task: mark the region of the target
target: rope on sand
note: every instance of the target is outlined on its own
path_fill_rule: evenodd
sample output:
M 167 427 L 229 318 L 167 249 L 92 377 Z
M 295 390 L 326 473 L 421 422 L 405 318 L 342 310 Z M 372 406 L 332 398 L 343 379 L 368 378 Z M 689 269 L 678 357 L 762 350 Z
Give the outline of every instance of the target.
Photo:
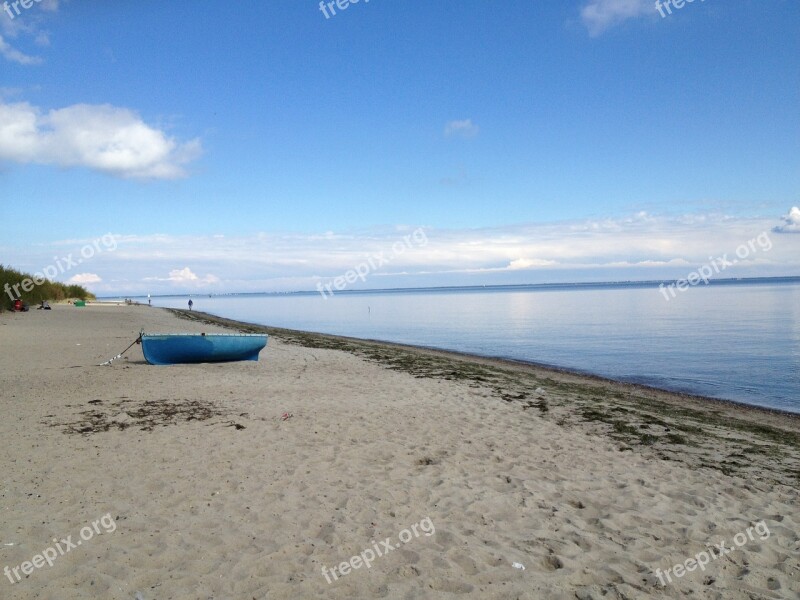
M 142 338 L 143 332 L 140 333 L 136 340 L 132 343 L 123 351 L 107 361 L 102 363 L 97 366 L 105 366 L 110 365 L 113 361 L 118 359 L 129 350 L 136 344 L 141 342 Z

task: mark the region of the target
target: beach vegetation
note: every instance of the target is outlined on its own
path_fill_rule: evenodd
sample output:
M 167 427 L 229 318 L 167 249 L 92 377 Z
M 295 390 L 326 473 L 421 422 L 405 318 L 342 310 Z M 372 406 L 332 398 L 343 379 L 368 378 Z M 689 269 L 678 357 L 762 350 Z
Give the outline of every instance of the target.
M 34 282 L 34 275 L 28 274 L 4 265 L 0 264 L 0 309 L 11 309 L 15 300 L 19 298 L 22 302 L 32 306 L 45 301 L 51 301 L 56 302 L 70 299 L 87 300 L 96 299 L 93 294 L 80 285 L 71 285 L 52 281 L 48 279 L 37 279 L 40 283 L 32 285 L 23 285 L 24 281 Z

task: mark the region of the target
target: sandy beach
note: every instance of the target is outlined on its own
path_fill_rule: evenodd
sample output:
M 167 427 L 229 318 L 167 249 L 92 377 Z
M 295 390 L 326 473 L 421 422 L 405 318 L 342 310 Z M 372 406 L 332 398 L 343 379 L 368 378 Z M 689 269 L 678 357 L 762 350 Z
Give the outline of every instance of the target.
M 0 315 L 0 437 L 2 441 L 0 502 L 0 599 L 107 599 L 424 598 L 570 599 L 647 598 L 765 599 L 800 598 L 800 418 L 537 367 L 426 350 L 274 329 L 259 362 L 154 367 L 146 364 L 138 345 L 110 366 L 97 366 L 129 346 L 142 327 L 151 332 L 229 331 L 238 324 L 142 306 L 55 306 L 52 310 Z

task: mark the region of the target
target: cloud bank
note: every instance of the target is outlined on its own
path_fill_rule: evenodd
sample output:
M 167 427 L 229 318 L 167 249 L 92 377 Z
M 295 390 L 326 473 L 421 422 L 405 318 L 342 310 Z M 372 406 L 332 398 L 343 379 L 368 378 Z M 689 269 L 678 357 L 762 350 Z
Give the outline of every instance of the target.
M 84 261 L 86 282 L 94 293 L 127 295 L 199 292 L 212 293 L 313 290 L 317 282 L 339 276 L 371 256 L 393 256 L 390 262 L 371 272 L 367 282 L 353 285 L 352 289 L 452 285 L 465 285 L 675 279 L 714 257 L 735 257 L 736 249 L 761 235 L 771 235 L 770 249 L 751 252 L 726 272 L 726 277 L 743 277 L 800 275 L 800 236 L 773 234 L 778 219 L 733 217 L 715 214 L 657 216 L 641 212 L 627 217 L 524 224 L 475 229 L 448 229 L 424 228 L 428 243 L 423 247 L 413 247 L 394 257 L 392 246 L 417 227 L 396 227 L 343 233 L 327 232 L 313 234 L 263 233 L 245 236 L 221 235 L 194 236 L 150 235 L 114 235 L 116 251 L 99 254 Z M 33 273 L 52 261 L 53 253 L 64 255 L 81 247 L 86 240 L 67 240 L 47 246 L 4 251 L 5 262 Z

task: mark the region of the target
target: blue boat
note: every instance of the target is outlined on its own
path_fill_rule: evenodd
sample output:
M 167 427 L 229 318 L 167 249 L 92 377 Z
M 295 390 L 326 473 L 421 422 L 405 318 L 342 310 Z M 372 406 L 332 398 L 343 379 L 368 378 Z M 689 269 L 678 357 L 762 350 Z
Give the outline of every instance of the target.
M 260 351 L 266 346 L 268 338 L 267 334 L 194 334 L 190 333 L 178 334 L 150 334 L 142 332 L 140 338 L 145 359 L 150 365 L 167 365 L 187 363 L 201 363 L 243 361 L 257 361 Z

